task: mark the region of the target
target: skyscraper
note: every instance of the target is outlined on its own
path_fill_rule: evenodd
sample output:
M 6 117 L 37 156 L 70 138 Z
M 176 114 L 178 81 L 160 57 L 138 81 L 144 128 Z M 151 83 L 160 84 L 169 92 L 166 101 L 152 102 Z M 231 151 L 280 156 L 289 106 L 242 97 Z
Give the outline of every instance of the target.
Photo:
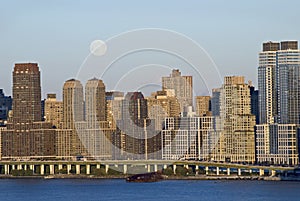
M 41 121 L 41 94 L 40 77 L 40 73 L 39 69 L 38 64 L 34 63 L 28 63 L 26 64 L 15 64 L 13 75 L 13 113 L 14 111 L 13 120 L 14 123 L 27 123 Z
M 111 159 L 111 138 L 112 130 L 109 126 L 108 122 L 106 121 L 106 117 L 105 86 L 102 80 L 94 78 L 86 82 L 85 89 L 85 115 L 86 117 L 84 122 L 80 122 L 76 123 L 76 129 L 82 143 L 85 148 L 87 157 L 91 157 L 93 159 Z
M 259 53 L 259 57 L 258 78 L 259 102 L 259 115 L 260 121 L 259 119 L 260 124 L 267 123 L 274 123 L 274 120 L 277 113 L 277 103 L 276 99 L 275 80 L 276 58 L 276 53 L 280 48 L 280 44 L 277 42 L 268 42 L 263 44 L 263 51 Z
M 101 121 L 105 121 L 106 119 L 106 102 L 105 97 L 106 99 L 105 92 L 105 86 L 102 80 L 100 80 L 95 78 L 87 81 L 85 88 L 85 114 L 86 118 L 85 118 L 88 123 L 89 124 L 95 122 Z
M 281 42 L 271 42 L 263 43 L 263 52 L 259 53 L 258 81 L 259 99 L 259 108 L 260 124 L 269 123 L 267 124 L 278 123 L 283 123 L 300 124 L 300 85 L 299 81 L 300 77 L 300 52 L 297 41 L 283 41 Z
M 277 117 L 277 122 L 283 124 L 283 123 L 294 124 L 300 124 L 300 52 L 297 41 L 282 41 L 281 44 L 281 49 L 277 51 L 276 58 L 276 79 L 275 88 L 277 96 Z
M 83 91 L 83 87 L 79 80 L 71 79 L 65 82 L 63 88 L 63 127 L 69 129 L 74 129 L 75 127 L 75 122 L 79 122 L 84 120 L 84 108 Z
M 182 76 L 180 71 L 178 69 L 174 69 L 169 77 L 162 77 L 162 90 L 173 89 L 175 92 L 175 96 L 178 100 L 179 104 L 180 104 L 181 112 L 186 112 L 188 106 L 193 106 L 193 83 L 192 76 Z
M 38 64 L 34 63 L 24 63 L 20 64 L 15 64 L 13 75 L 13 113 L 12 122 L 7 123 L 7 129 L 2 134 L 2 138 L 3 158 L 25 157 L 27 158 L 40 157 L 38 158 L 47 157 L 51 157 L 55 156 L 55 131 L 50 123 L 41 122 L 41 98 L 40 75 Z
M 244 76 L 227 76 L 222 87 L 221 92 L 221 105 L 220 118 L 222 123 L 223 131 L 222 135 L 220 137 L 220 148 L 219 153 L 221 153 L 221 157 L 217 160 L 225 160 L 233 162 L 249 162 L 253 163 L 255 160 L 255 136 L 254 132 L 255 120 L 255 116 L 251 114 L 250 94 L 249 85 L 244 83 Z
M 260 124 L 256 126 L 256 140 L 257 160 L 261 163 L 283 164 L 294 165 L 299 163 L 299 144 L 296 142 L 299 141 L 300 107 L 300 50 L 298 50 L 298 41 L 283 41 L 279 43 L 268 42 L 263 44 L 263 51 L 260 55 L 259 62 L 260 63 L 258 71 L 259 101 L 260 120 Z M 269 44 L 277 44 L 271 48 Z M 266 69 L 269 69 L 270 73 L 266 73 Z M 270 58 L 265 55 L 272 55 Z
M 81 133 L 77 132 L 81 129 L 81 124 L 84 120 L 84 110 L 83 91 L 83 87 L 80 81 L 74 79 L 70 79 L 65 82 L 63 88 L 63 119 L 62 128 L 57 130 L 57 155 L 62 158 L 68 158 L 73 157 L 79 155 L 87 155 L 87 152 L 80 138 Z

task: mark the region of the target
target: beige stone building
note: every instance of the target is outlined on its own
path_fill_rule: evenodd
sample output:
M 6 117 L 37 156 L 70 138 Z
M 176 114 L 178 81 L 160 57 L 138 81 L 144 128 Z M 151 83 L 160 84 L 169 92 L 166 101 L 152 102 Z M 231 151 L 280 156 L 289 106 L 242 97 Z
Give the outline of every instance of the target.
M 211 116 L 210 106 L 210 102 L 211 98 L 210 96 L 196 96 L 195 100 L 196 108 L 196 115 L 201 116 Z
M 161 130 L 163 125 L 163 122 L 166 117 L 179 117 L 180 115 L 180 106 L 178 100 L 174 95 L 174 94 L 173 90 L 167 90 L 165 91 L 158 91 L 152 94 L 152 96 L 147 98 L 148 108 L 148 115 L 150 119 L 154 119 L 155 121 L 155 129 L 157 130 Z
M 173 69 L 171 75 L 167 77 L 162 77 L 162 89 L 163 91 L 169 89 L 174 90 L 175 97 L 177 98 L 180 105 L 180 109 L 181 113 L 186 112 L 188 106 L 193 106 L 193 81 L 192 76 L 182 76 L 180 71 L 177 69 Z
M 222 130 L 216 150 L 214 152 L 214 156 L 210 159 L 218 161 L 243 162 L 255 163 L 255 136 L 254 132 L 255 122 L 255 116 L 251 114 L 250 95 L 248 84 L 245 84 L 244 77 L 242 76 L 227 76 L 221 89 L 221 95 L 220 116 L 215 118 L 217 123 L 215 124 L 219 126 L 218 130 Z
M 60 127 L 61 129 L 63 118 L 63 102 L 56 99 L 56 94 L 47 94 L 47 98 L 45 101 L 45 121 L 49 123 L 59 129 Z

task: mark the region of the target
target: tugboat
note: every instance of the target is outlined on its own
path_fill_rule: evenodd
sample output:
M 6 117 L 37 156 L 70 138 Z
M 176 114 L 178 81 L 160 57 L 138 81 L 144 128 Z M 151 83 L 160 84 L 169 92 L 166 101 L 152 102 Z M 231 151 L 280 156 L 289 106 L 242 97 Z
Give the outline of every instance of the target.
M 156 182 L 162 180 L 163 178 L 162 174 L 157 172 L 152 172 L 150 173 L 138 174 L 127 177 L 126 180 L 128 182 Z

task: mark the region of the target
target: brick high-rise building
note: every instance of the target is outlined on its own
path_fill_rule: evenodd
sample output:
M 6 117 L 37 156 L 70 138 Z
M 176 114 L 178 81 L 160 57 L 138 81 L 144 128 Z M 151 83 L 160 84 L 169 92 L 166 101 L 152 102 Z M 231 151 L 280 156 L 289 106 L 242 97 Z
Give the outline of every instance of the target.
M 26 158 L 38 158 L 51 157 L 55 156 L 55 130 L 53 129 L 51 124 L 45 122 L 41 122 L 41 97 L 40 74 L 38 64 L 34 63 L 22 63 L 20 64 L 15 64 L 13 75 L 13 114 L 12 121 L 7 124 L 7 129 L 2 133 L 1 140 L 3 151 L 3 158 L 25 157 Z

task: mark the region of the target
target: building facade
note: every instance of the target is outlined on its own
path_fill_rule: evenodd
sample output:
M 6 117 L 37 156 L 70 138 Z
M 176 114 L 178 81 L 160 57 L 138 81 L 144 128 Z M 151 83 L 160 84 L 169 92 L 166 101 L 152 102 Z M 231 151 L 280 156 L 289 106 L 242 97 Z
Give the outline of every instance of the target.
M 56 141 L 55 129 L 53 129 L 51 124 L 41 121 L 41 98 L 40 75 L 38 64 L 34 63 L 21 63 L 15 65 L 13 73 L 13 115 L 10 122 L 8 122 L 6 130 L 2 132 L 1 138 L 2 148 L 2 158 L 10 159 L 13 158 L 46 158 L 55 157 L 55 139 Z
M 281 165 L 299 165 L 299 151 L 298 144 L 299 128 L 294 124 L 261 124 L 256 126 L 256 144 L 257 158 L 257 162 L 262 164 Z
M 84 106 L 83 91 L 83 87 L 80 81 L 74 79 L 70 79 L 65 82 L 63 88 L 63 119 L 61 128 L 56 130 L 57 132 L 57 156 L 60 158 L 67 159 L 81 155 L 86 157 L 88 154 L 80 138 L 80 133 L 78 132 L 80 123 L 84 122 Z
M 217 160 L 218 152 L 217 154 L 219 140 L 221 133 L 218 129 L 218 125 L 213 116 L 205 116 L 203 117 L 166 117 L 165 122 L 164 128 L 162 131 L 162 159 L 167 160 L 199 160 L 212 161 Z
M 182 76 L 180 71 L 177 69 L 173 69 L 171 75 L 167 77 L 162 77 L 162 90 L 173 89 L 175 93 L 175 97 L 177 98 L 180 105 L 181 111 L 182 113 L 185 112 L 187 107 L 189 106 L 193 106 L 193 83 L 192 76 Z
M 56 94 L 47 94 L 47 98 L 45 101 L 45 121 L 49 123 L 56 128 L 61 128 L 63 120 L 63 102 L 56 99 Z
M 211 116 L 211 97 L 209 96 L 196 96 L 196 102 L 195 100 L 196 108 L 196 115 L 201 116 Z
M 174 95 L 175 94 L 169 91 L 158 91 L 154 93 L 153 92 L 152 96 L 147 98 L 148 114 L 149 118 L 155 120 L 155 130 L 159 131 L 162 130 L 164 123 L 165 118 L 168 117 L 179 117 L 180 115 L 180 106 L 178 100 Z
M 255 136 L 254 132 L 255 122 L 255 116 L 251 114 L 251 110 L 250 95 L 249 85 L 244 82 L 244 76 L 228 76 L 224 78 L 224 83 L 221 90 L 221 97 L 220 114 L 219 118 L 222 123 L 221 127 L 222 133 L 220 137 L 219 150 L 218 152 L 220 155 L 217 160 L 235 162 L 242 162 L 255 163 Z
M 6 121 L 8 118 L 8 114 L 11 109 L 12 111 L 12 100 L 11 96 L 5 96 L 4 91 L 3 93 L 3 89 L 0 89 L 0 125 L 5 123 L 3 122 Z

